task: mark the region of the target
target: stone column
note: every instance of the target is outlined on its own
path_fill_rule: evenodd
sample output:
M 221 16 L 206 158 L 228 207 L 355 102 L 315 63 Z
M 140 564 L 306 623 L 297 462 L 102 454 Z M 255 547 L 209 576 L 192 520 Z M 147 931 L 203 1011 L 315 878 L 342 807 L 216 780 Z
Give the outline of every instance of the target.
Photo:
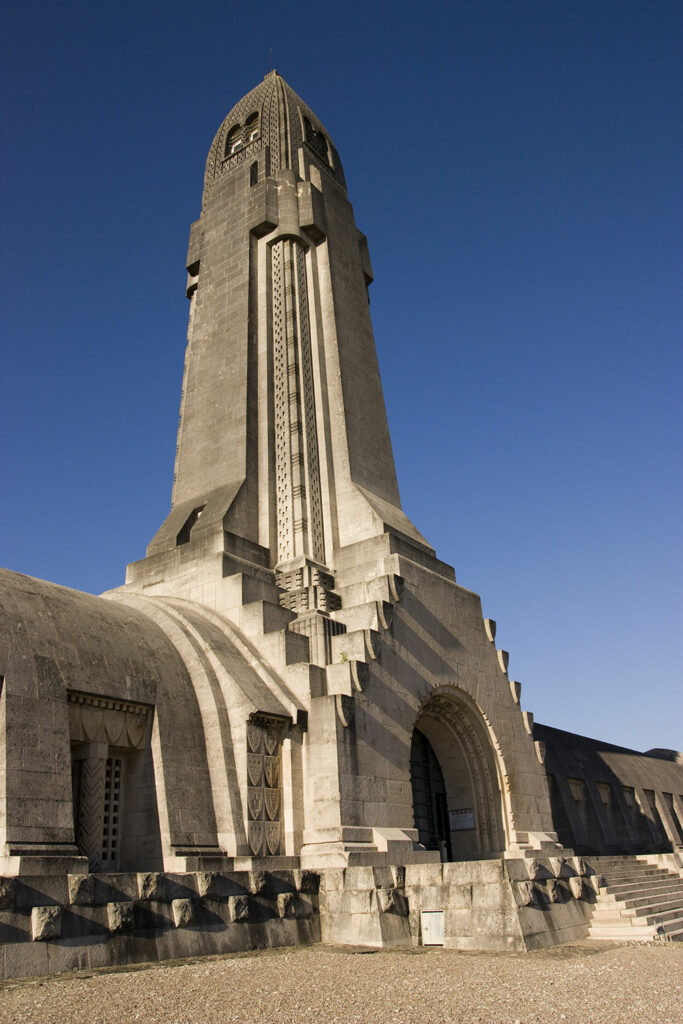
M 79 803 L 76 816 L 76 836 L 79 852 L 88 857 L 89 869 L 92 872 L 100 870 L 103 837 L 106 766 L 109 746 L 105 743 L 91 743 L 81 747 L 75 758 L 81 762 L 79 794 Z

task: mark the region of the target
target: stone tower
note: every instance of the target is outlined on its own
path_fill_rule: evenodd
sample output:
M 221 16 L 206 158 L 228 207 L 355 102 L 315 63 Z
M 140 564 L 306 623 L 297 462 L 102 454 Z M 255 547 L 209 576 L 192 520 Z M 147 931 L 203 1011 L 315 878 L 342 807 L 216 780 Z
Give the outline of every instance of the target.
M 356 227 L 337 150 L 315 115 L 274 70 L 228 114 L 213 141 L 206 164 L 202 214 L 192 227 L 187 263 L 190 312 L 171 512 L 149 546 L 147 558 L 129 568 L 128 583 L 147 586 L 160 577 L 187 592 L 188 566 L 197 564 L 203 585 L 240 570 L 262 578 L 264 569 L 275 572 L 282 606 L 297 613 L 297 630 L 309 634 L 317 651 L 338 628 L 328 616 L 341 605 L 334 588 L 335 561 L 341 548 L 383 534 L 388 525 L 430 553 L 432 549 L 402 513 L 369 312 L 367 289 L 373 276 L 365 237 Z
M 288 760 L 292 786 L 283 790 L 284 841 L 268 845 L 253 785 L 243 772 L 242 796 L 257 809 L 247 823 L 248 848 L 234 834 L 222 847 L 232 854 L 275 852 L 301 855 L 303 863 L 347 863 L 356 856 L 421 857 L 416 840 L 446 856 L 480 856 L 554 841 L 545 776 L 519 703 L 519 684 L 508 683 L 506 654 L 495 650 L 491 623 L 484 625 L 478 598 L 462 588 L 401 510 L 366 293 L 372 277 L 366 238 L 356 227 L 339 155 L 323 125 L 275 70 L 232 109 L 217 132 L 207 158 L 201 217 L 192 225 L 187 263 L 190 315 L 171 512 L 149 545 L 146 559 L 129 566 L 126 587 L 117 593 L 163 625 L 168 615 L 209 652 L 216 647 L 206 625 L 213 614 L 211 630 L 235 628 L 264 668 L 266 700 L 253 696 L 253 714 L 271 722 Z M 244 679 L 234 662 L 224 667 L 223 692 L 244 691 Z M 501 737 L 515 737 L 504 758 Z

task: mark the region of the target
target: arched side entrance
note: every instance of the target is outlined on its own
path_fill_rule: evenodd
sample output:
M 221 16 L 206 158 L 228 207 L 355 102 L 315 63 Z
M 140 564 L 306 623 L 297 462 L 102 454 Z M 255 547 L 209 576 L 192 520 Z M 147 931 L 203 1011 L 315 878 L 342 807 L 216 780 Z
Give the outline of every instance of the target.
M 481 714 L 473 703 L 453 688 L 434 695 L 423 707 L 415 724 L 411 745 L 411 779 L 414 819 L 421 843 L 429 849 L 439 849 L 444 860 L 480 859 L 499 855 L 505 848 L 505 832 L 503 820 L 502 799 L 494 750 Z

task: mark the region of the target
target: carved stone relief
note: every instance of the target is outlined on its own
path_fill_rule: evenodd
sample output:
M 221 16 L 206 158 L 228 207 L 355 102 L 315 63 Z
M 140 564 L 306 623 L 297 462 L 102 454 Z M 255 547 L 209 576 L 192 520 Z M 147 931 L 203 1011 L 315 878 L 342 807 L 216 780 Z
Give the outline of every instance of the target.
M 285 724 L 280 720 L 266 716 L 259 716 L 247 722 L 247 773 L 248 777 L 247 806 L 249 818 L 248 825 L 248 837 L 251 851 L 254 856 L 275 856 L 282 853 L 281 743 Z

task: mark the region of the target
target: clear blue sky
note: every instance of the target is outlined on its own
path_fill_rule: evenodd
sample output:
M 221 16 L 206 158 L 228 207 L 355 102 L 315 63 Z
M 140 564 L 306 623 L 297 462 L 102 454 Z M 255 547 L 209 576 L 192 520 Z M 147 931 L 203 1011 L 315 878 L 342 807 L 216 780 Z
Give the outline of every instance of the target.
M 510 674 L 524 683 L 522 702 L 540 721 L 635 747 L 683 747 L 681 664 L 681 244 L 683 5 L 679 0 L 453 0 L 449 3 L 293 4 L 4 1 L 1 111 L 5 142 L 0 565 L 96 593 L 121 583 L 126 563 L 139 558 L 169 507 L 187 313 L 184 263 L 189 225 L 199 215 L 204 159 L 216 129 L 231 106 L 269 71 L 269 48 L 278 69 L 320 116 L 340 151 L 358 224 L 368 235 L 375 273 L 371 306 L 404 508 L 465 586 L 481 593 L 485 614 L 499 620 L 498 644 L 510 650 Z

